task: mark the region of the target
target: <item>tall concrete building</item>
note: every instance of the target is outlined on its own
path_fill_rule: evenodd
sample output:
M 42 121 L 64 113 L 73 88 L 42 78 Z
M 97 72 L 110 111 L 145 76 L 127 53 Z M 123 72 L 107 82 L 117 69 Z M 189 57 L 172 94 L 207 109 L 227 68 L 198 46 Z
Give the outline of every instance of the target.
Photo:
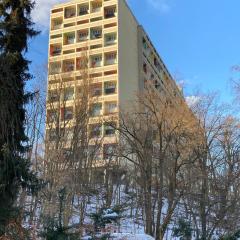
M 93 129 L 93 135 L 104 137 L 103 148 L 111 148 L 118 141 L 114 134 L 114 130 L 109 126 L 100 126 L 94 120 L 97 116 L 107 116 L 113 114 L 118 114 L 120 108 L 126 108 L 135 97 L 137 93 L 143 90 L 146 81 L 150 79 L 156 91 L 163 95 L 167 95 L 173 99 L 183 99 L 182 94 L 160 57 L 143 28 L 136 19 L 129 8 L 125 0 L 75 0 L 57 5 L 51 10 L 49 50 L 49 63 L 48 94 L 54 101 L 54 92 L 56 88 L 56 84 L 61 81 L 67 84 L 67 91 L 65 95 L 66 105 L 65 111 L 59 113 L 69 119 L 74 119 L 76 114 L 73 100 L 77 98 L 77 93 L 81 87 L 81 59 L 83 51 L 87 53 L 89 71 L 91 72 L 93 97 L 97 97 L 97 101 L 93 106 L 93 121 L 89 123 L 89 129 Z M 105 159 L 104 151 L 98 153 L 98 159 Z M 47 104 L 48 119 L 50 119 L 51 112 Z

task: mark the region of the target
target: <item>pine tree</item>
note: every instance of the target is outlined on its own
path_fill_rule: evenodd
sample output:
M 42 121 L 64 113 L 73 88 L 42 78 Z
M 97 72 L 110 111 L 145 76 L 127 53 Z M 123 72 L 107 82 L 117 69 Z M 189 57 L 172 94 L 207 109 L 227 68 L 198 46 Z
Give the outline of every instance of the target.
M 17 197 L 21 187 L 25 188 L 33 185 L 33 180 L 37 180 L 34 175 L 30 170 L 30 162 L 24 157 L 27 151 L 25 131 L 24 127 L 25 115 L 24 105 L 27 103 L 32 94 L 24 92 L 25 83 L 32 78 L 28 68 L 29 62 L 24 55 L 28 49 L 28 39 L 35 36 L 39 33 L 33 29 L 33 24 L 30 15 L 35 3 L 30 0 L 1 0 L 0 3 L 0 236 L 4 233 L 6 225 L 15 218 L 16 212 L 14 208 Z
M 177 226 L 173 229 L 173 233 L 174 237 L 178 237 L 181 240 L 190 240 L 192 237 L 192 233 L 191 224 L 183 219 L 181 217 L 178 221 Z

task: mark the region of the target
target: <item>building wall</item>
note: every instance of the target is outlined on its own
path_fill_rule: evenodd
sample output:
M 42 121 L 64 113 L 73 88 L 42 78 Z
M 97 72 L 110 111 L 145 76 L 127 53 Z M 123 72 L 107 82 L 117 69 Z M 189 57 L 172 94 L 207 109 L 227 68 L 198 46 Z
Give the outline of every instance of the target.
M 139 90 L 139 63 L 138 56 L 139 58 L 138 35 L 138 24 L 136 20 L 129 9 L 125 1 L 126 0 L 118 0 L 119 18 L 118 23 L 119 21 L 118 31 L 119 43 L 119 47 L 118 51 L 119 55 L 119 62 L 118 66 L 119 72 L 119 100 L 120 108 L 124 108 L 129 105 L 131 101 L 133 101 L 135 97 Z

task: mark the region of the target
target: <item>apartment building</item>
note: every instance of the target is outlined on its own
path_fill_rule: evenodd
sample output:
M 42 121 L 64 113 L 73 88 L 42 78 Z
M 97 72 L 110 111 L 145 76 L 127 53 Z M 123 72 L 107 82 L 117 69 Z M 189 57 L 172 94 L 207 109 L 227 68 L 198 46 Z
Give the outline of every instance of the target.
M 93 79 L 92 86 L 94 93 L 93 97 L 97 97 L 97 102 L 94 103 L 92 114 L 93 119 L 89 124 L 90 137 L 103 137 L 103 151 L 99 151 L 97 158 L 103 161 L 106 157 L 105 153 L 110 151 L 117 144 L 118 140 L 114 129 L 109 125 L 102 125 L 93 120 L 100 116 L 106 117 L 113 114 L 118 114 L 119 110 L 128 106 L 135 97 L 137 93 L 144 89 L 144 85 L 147 80 L 151 81 L 156 91 L 163 96 L 167 95 L 174 99 L 184 100 L 182 94 L 178 87 L 172 78 L 160 57 L 143 28 L 139 24 L 129 8 L 125 0 L 75 0 L 65 3 L 56 5 L 51 11 L 49 47 L 49 65 L 48 88 L 48 95 L 53 101 L 59 97 L 53 95 L 59 81 L 69 84 L 67 90 L 64 94 L 64 98 L 67 107 L 59 114 L 70 120 L 75 118 L 76 113 L 73 100 L 77 98 L 77 93 L 81 87 L 81 57 L 83 52 L 87 52 L 89 70 Z M 48 122 L 51 117 L 50 112 L 49 105 L 47 105 Z

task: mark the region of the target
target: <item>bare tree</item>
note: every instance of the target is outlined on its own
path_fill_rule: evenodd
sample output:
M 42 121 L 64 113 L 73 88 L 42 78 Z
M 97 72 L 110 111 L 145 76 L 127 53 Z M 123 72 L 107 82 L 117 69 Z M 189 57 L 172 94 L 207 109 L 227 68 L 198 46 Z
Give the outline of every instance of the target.
M 200 121 L 200 125 L 202 132 L 202 139 L 197 146 L 194 151 L 197 160 L 189 171 L 190 184 L 189 185 L 189 192 L 184 196 L 186 205 L 186 211 L 189 213 L 193 223 L 197 238 L 206 239 L 212 239 L 213 235 L 217 233 L 220 235 L 230 231 L 232 227 L 233 217 L 239 213 L 238 199 L 239 195 L 239 121 L 232 117 L 226 111 L 224 107 L 219 105 L 217 101 L 217 96 L 215 95 L 207 95 L 199 97 L 199 101 L 194 106 L 193 110 Z
M 194 135 L 196 121 L 195 118 L 182 98 L 173 103 L 169 97 L 160 95 L 151 85 L 147 85 L 143 93 L 139 94 L 136 103 L 131 111 L 126 113 L 121 112 L 120 123 L 118 130 L 120 135 L 120 148 L 119 152 L 121 158 L 127 160 L 126 166 L 131 168 L 135 175 L 135 179 L 142 195 L 142 206 L 144 215 L 145 227 L 145 232 L 157 238 L 155 239 L 163 239 L 167 228 L 171 221 L 174 211 L 182 196 L 185 190 L 185 177 L 184 173 L 185 165 L 191 164 L 192 148 L 192 144 L 191 140 Z

